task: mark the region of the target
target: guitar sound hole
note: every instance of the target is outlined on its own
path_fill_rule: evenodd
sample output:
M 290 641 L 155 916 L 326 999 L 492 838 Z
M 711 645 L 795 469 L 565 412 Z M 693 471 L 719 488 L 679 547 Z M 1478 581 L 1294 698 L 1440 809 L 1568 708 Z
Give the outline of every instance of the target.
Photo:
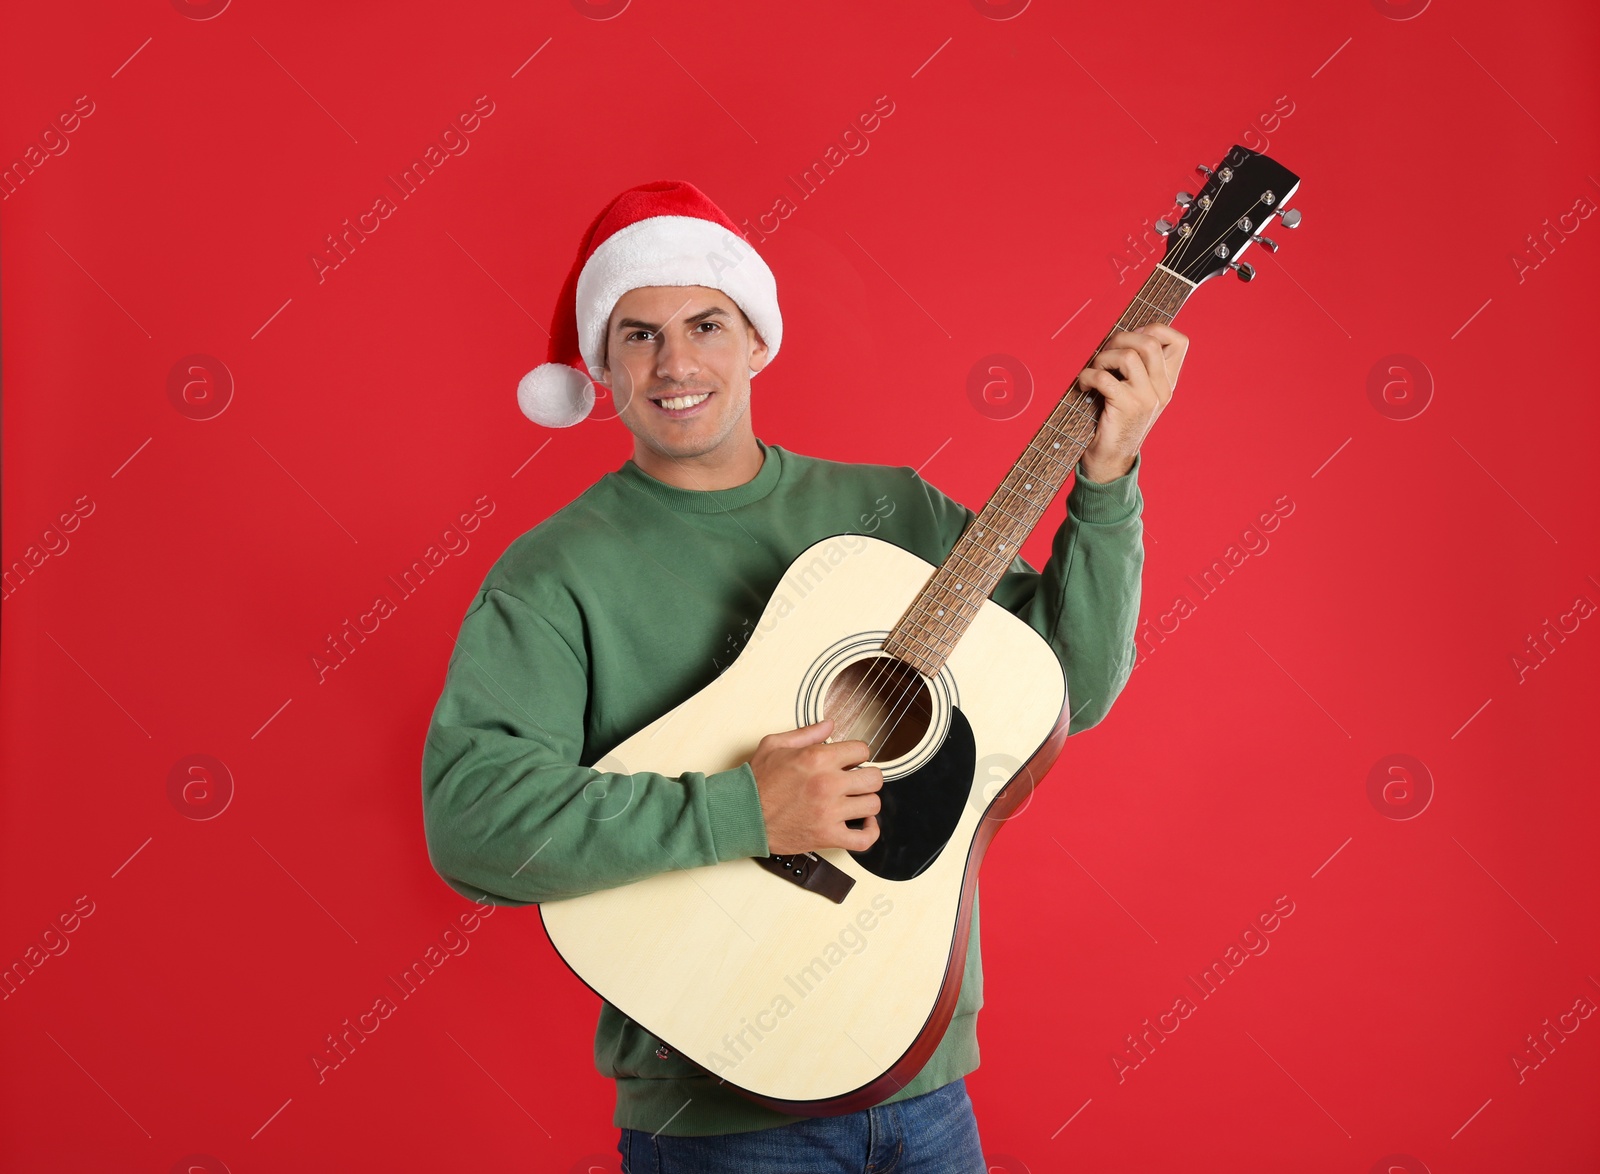
M 823 705 L 823 717 L 834 719 L 831 741 L 862 740 L 869 744 L 868 761 L 875 763 L 892 761 L 911 751 L 925 736 L 933 717 L 932 698 L 925 679 L 917 670 L 893 658 L 880 655 L 858 660 L 844 667 L 830 684 Z

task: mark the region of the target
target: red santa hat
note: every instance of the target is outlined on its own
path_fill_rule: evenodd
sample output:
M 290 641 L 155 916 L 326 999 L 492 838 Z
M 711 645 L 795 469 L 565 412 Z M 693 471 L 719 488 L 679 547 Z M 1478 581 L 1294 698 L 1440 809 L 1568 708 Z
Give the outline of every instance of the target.
M 551 428 L 575 425 L 590 413 L 596 397 L 589 372 L 602 368 L 610 313 L 622 295 L 635 288 L 653 286 L 701 286 L 720 290 L 738 305 L 767 345 L 769 362 L 779 351 L 782 329 L 774 275 L 727 215 L 700 190 L 687 182 L 657 181 L 626 190 L 607 205 L 590 226 L 560 294 L 553 320 L 547 360 L 520 379 L 516 395 L 521 412 L 537 423 Z

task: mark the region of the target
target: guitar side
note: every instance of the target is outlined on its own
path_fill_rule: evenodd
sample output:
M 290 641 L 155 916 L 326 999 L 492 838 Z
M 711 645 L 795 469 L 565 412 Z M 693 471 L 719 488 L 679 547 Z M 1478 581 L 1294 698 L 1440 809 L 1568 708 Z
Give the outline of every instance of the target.
M 878 1103 L 909 1082 L 927 1061 L 948 1025 L 959 995 L 978 868 L 993 836 L 1055 760 L 1068 733 L 1067 687 L 1059 662 L 1047 643 L 1023 621 L 987 599 L 938 677 L 927 679 L 933 710 L 925 735 L 896 756 L 884 758 L 885 788 L 899 787 L 907 826 L 916 800 L 939 786 L 953 826 L 915 875 L 894 875 L 866 855 L 830 848 L 816 854 L 856 881 L 839 904 L 785 881 L 749 859 L 664 872 L 634 883 L 540 905 L 542 923 L 560 957 L 589 987 L 672 1048 L 753 1100 L 794 1115 L 834 1115 Z M 840 534 L 815 543 L 791 562 L 740 656 L 708 686 L 614 748 L 594 765 L 621 773 L 725 770 L 748 760 L 762 736 L 819 720 L 830 675 L 873 653 L 935 568 L 893 544 L 859 534 Z M 970 729 L 966 763 L 952 776 L 955 733 Z M 886 823 L 888 803 L 879 818 L 884 838 L 903 830 Z

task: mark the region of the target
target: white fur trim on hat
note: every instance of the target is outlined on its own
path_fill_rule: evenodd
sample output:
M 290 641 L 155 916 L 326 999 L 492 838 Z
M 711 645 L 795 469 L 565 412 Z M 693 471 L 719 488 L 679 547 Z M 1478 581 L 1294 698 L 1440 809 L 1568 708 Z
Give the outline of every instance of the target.
M 527 373 L 519 382 L 517 392 L 518 404 L 524 414 L 538 424 L 552 429 L 571 426 L 583 420 L 593 408 L 595 397 L 593 385 L 587 375 L 573 367 L 562 363 L 546 362 Z
M 744 311 L 768 348 L 768 360 L 776 356 L 781 342 L 782 322 L 778 307 L 775 277 L 764 261 L 745 240 L 718 223 L 698 217 L 665 215 L 646 218 L 616 232 L 595 249 L 582 270 L 576 286 L 576 316 L 581 354 L 592 371 L 601 367 L 610 315 L 620 297 L 636 287 L 701 285 L 723 291 Z

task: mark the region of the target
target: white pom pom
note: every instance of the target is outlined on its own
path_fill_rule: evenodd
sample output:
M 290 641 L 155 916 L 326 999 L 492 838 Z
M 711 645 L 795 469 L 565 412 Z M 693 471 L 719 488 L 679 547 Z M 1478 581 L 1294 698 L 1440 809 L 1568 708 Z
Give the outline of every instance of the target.
M 517 392 L 518 406 L 528 418 L 545 427 L 562 428 L 577 424 L 589 414 L 595 402 L 593 385 L 584 373 L 569 365 L 558 363 L 544 363 L 527 373 L 519 382 Z

